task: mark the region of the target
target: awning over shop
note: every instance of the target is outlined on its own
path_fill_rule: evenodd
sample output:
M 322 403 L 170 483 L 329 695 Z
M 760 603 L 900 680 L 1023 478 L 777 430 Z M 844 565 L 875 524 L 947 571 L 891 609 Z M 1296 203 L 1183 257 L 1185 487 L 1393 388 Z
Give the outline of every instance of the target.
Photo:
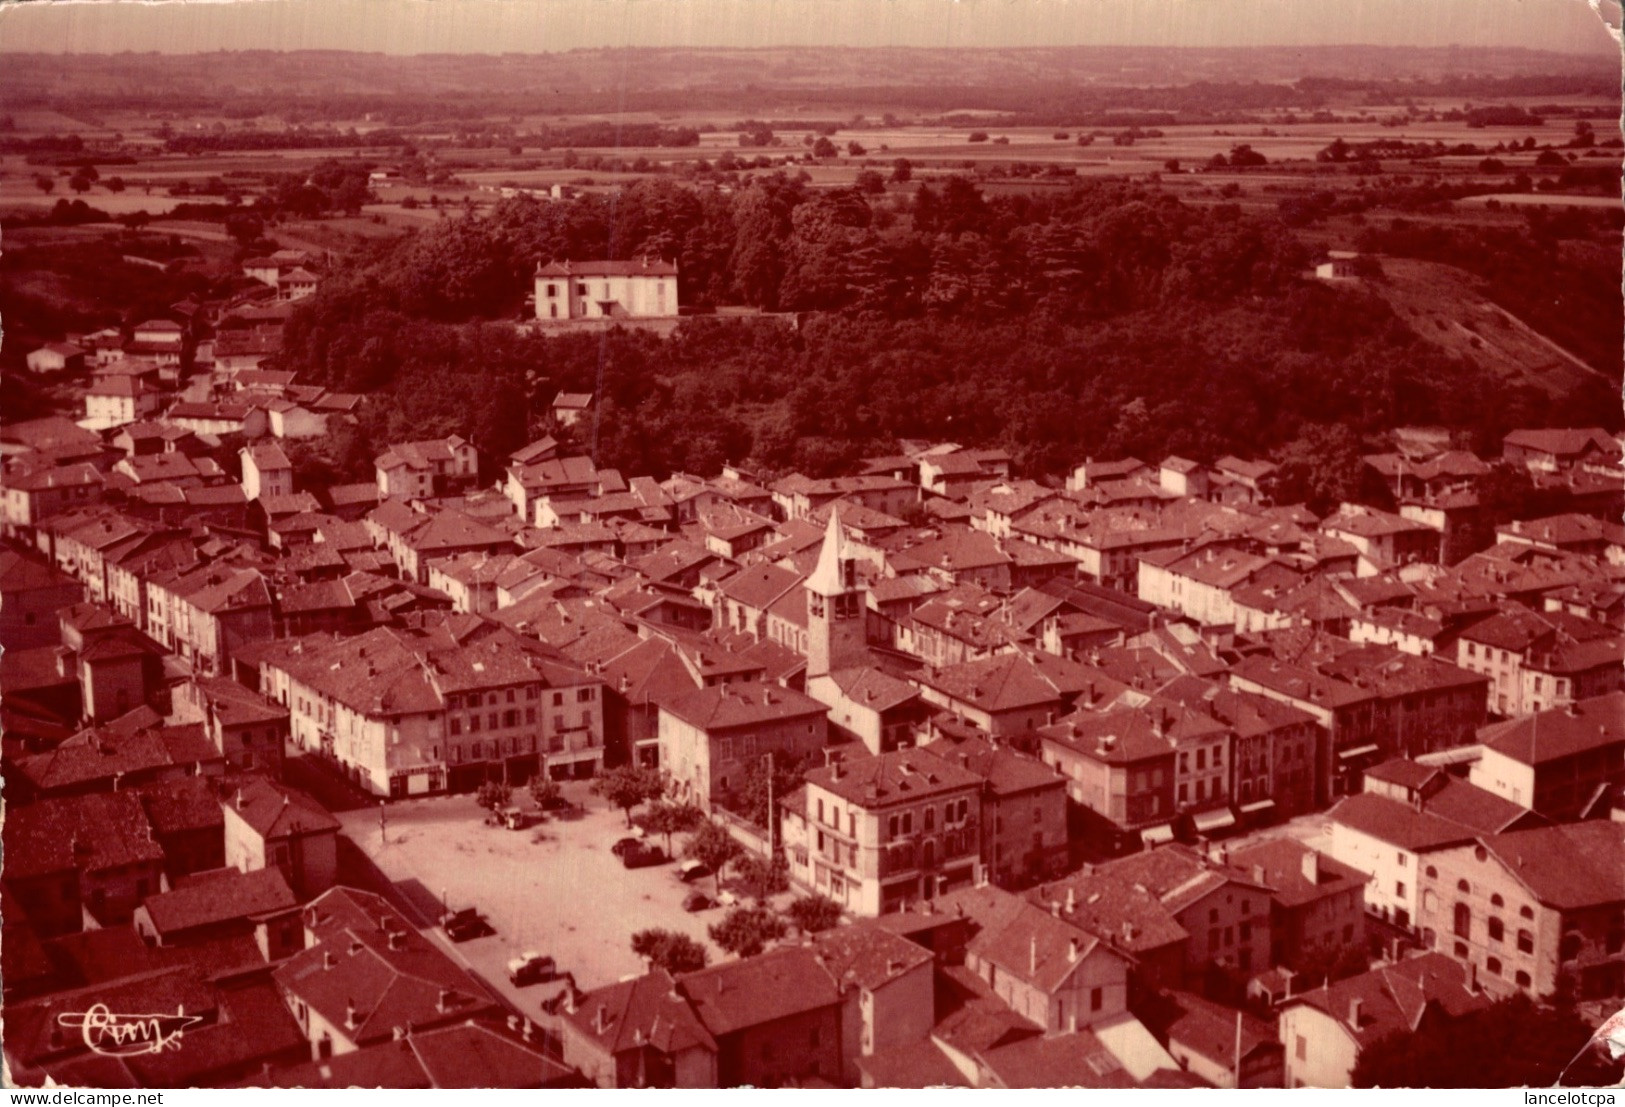
M 1228 808 L 1224 808 L 1199 814 L 1194 817 L 1194 826 L 1198 832 L 1205 833 L 1235 825 L 1236 820 L 1234 815 Z
M 1344 750 L 1339 752 L 1338 757 L 1343 760 L 1350 760 L 1380 752 L 1376 744 L 1371 744 Z
M 1266 798 L 1258 801 L 1243 805 L 1239 808 L 1242 814 L 1253 814 L 1269 810 L 1275 808 L 1274 800 Z
M 1170 823 L 1150 828 L 1142 832 L 1142 841 L 1147 845 L 1154 845 L 1174 841 L 1174 832 Z

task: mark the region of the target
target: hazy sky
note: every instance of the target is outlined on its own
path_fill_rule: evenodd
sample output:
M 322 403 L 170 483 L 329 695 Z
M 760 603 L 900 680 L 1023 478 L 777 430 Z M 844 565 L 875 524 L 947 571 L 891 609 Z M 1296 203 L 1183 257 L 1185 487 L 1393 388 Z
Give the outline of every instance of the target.
M 1186 45 L 1297 45 L 1346 43 L 1429 46 L 1518 46 L 1589 54 L 1618 49 L 1599 11 L 1615 29 L 1619 26 L 1618 0 L 1349 0 L 266 0 L 138 2 L 133 0 L 0 0 L 0 51 L 70 52 L 342 49 L 396 53 L 449 52 L 536 52 L 598 46 L 743 46 L 795 45 L 1006 46 L 1093 44 Z

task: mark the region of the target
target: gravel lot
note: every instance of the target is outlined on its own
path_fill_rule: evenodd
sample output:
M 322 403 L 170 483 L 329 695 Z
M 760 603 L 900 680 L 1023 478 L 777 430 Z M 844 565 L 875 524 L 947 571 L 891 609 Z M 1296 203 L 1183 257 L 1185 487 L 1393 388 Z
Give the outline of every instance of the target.
M 386 840 L 381 842 L 377 810 L 337 812 L 347 835 L 426 917 L 437 915 L 442 894 L 453 910 L 475 905 L 487 916 L 497 933 L 451 946 L 474 969 L 530 1013 L 555 988 L 531 987 L 517 991 L 507 988 L 505 961 L 525 949 L 553 956 L 584 991 L 610 983 L 645 968 L 630 948 L 630 936 L 639 929 L 661 927 L 686 933 L 708 946 L 713 964 L 727 956 L 706 936 L 707 925 L 721 917 L 718 908 L 691 915 L 680 908 L 688 887 L 676 878 L 674 864 L 626 871 L 609 848 L 627 832 L 622 814 L 587 799 L 588 809 L 577 817 L 553 818 L 521 832 L 487 826 L 471 795 L 396 802 L 388 806 Z M 714 885 L 708 878 L 697 885 L 711 895 Z M 585 792 L 567 794 L 579 803 Z

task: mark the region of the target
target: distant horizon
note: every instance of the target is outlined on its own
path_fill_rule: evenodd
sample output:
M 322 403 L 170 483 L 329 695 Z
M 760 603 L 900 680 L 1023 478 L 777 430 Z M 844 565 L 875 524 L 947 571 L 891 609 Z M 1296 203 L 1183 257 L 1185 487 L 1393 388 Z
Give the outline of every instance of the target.
M 1453 43 L 1425 46 L 1368 42 L 1343 42 L 1318 44 L 1204 45 L 1179 44 L 1166 46 L 1141 43 L 1074 43 L 1050 45 L 1033 44 L 1016 46 L 970 45 L 948 47 L 913 44 L 832 45 L 789 43 L 757 45 L 703 44 L 662 45 L 650 44 L 578 46 L 554 50 L 423 51 L 406 54 L 346 47 L 268 47 L 262 46 L 220 47 L 182 52 L 151 49 L 137 50 L 83 51 L 9 50 L 0 45 L 0 55 L 75 58 L 138 56 L 197 57 L 227 54 L 339 54 L 410 59 L 484 57 L 495 58 L 556 57 L 573 53 L 682 51 L 747 53 L 786 50 L 921 51 L 985 51 L 1006 53 L 1077 50 L 1153 50 L 1207 52 L 1283 50 L 1318 51 L 1345 50 L 1508 52 L 1605 61 L 1609 56 L 1592 50 L 1568 50 L 1512 45 L 1472 45 Z M 253 0 L 197 0 L 201 2 L 249 2 Z
M 1365 0 L 1360 4 L 1326 5 L 1310 0 L 239 0 L 235 2 L 139 3 L 133 0 L 5 1 L 0 3 L 0 52 L 14 54 L 89 55 L 329 51 L 401 56 L 527 56 L 614 48 L 738 50 L 812 48 L 1014 49 L 1092 47 L 1196 49 L 1311 48 L 1521 49 L 1572 56 L 1619 56 L 1619 0 Z

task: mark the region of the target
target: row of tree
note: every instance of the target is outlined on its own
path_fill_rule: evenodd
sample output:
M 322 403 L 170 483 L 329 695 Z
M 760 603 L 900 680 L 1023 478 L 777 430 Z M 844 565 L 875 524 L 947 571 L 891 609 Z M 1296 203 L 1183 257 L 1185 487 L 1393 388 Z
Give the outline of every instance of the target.
M 957 176 L 907 192 L 810 191 L 798 180 L 774 175 L 731 195 L 654 180 L 566 203 L 505 200 L 484 218 L 456 218 L 351 260 L 289 322 L 285 358 L 308 381 L 375 395 L 359 433 L 366 445 L 460 432 L 498 460 L 542 430 L 542 414 L 557 389 L 596 393 L 594 424 L 575 444 L 626 473 L 716 472 L 724 462 L 749 462 L 766 472 L 836 473 L 909 437 L 1005 446 L 1027 475 L 1061 475 L 1085 456 L 1259 456 L 1321 445 L 1324 428 L 1339 427 L 1352 454 L 1396 425 L 1439 424 L 1460 431 L 1465 444 L 1491 451 L 1513 426 L 1618 420 L 1607 394 L 1619 371 L 1619 300 L 1600 276 L 1618 256 L 1619 229 L 1597 220 L 1488 231 L 1395 223 L 1368 229 L 1362 248 L 1447 261 L 1486 277 L 1492 297 L 1603 369 L 1593 384 L 1568 395 L 1526 385 L 1510 389 L 1478 363 L 1420 339 L 1376 292 L 1301 280 L 1311 255 L 1283 221 L 1226 207 L 1196 207 L 1132 184 L 1083 184 L 1053 196 L 991 196 Z M 730 302 L 810 312 L 799 324 L 688 319 L 669 340 L 644 332 L 526 337 L 484 320 L 517 312 L 537 260 L 644 256 L 679 260 L 684 303 Z

